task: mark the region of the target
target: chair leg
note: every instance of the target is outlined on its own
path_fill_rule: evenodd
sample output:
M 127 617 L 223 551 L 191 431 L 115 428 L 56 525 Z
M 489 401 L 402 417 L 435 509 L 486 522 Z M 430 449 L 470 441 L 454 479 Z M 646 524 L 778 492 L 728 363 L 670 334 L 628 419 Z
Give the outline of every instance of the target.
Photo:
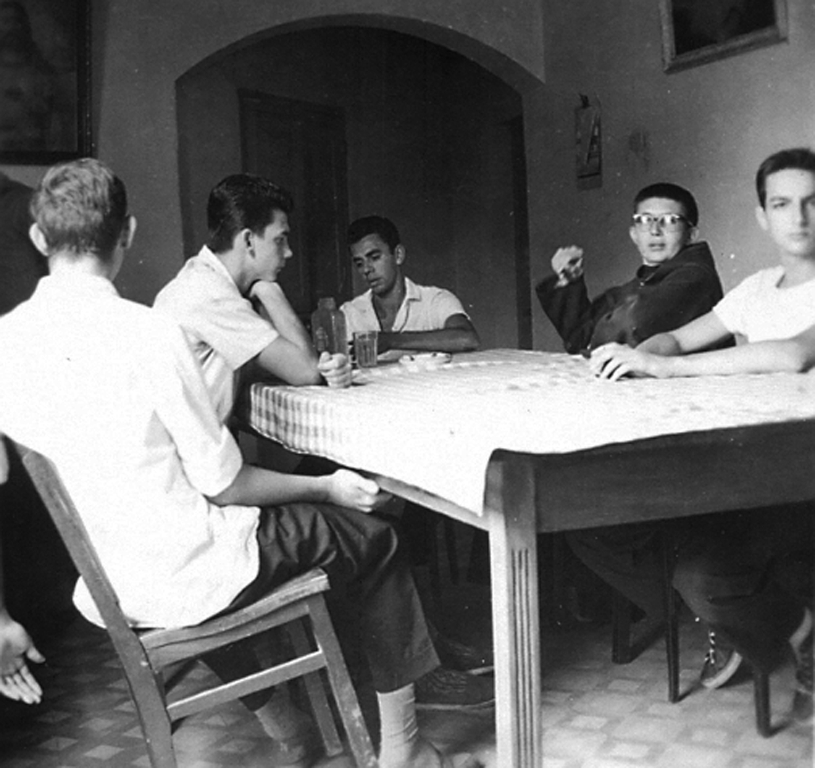
M 612 599 L 612 662 L 616 664 L 628 664 L 631 660 L 631 603 L 620 593 L 614 589 Z
M 452 584 L 459 584 L 459 570 L 457 553 L 455 524 L 453 520 L 448 519 L 444 519 L 443 524 L 444 535 L 450 574 Z
M 313 714 L 320 731 L 327 756 L 335 756 L 343 753 L 343 747 L 334 720 L 333 714 L 325 694 L 319 671 L 304 676 L 304 681 Z M 295 651 L 298 656 L 306 655 L 310 650 L 308 641 L 301 621 L 291 622 L 287 627 Z
M 769 676 L 767 672 L 762 671 L 757 667 L 753 665 L 752 670 L 754 681 L 754 696 L 757 732 L 763 737 L 766 738 L 772 735 L 770 717 L 770 689 Z
M 666 622 L 666 649 L 668 672 L 668 696 L 669 702 L 674 703 L 679 700 L 679 641 L 678 620 L 679 606 L 676 594 L 672 584 L 673 566 L 673 544 L 669 534 L 663 530 L 661 544 L 662 554 L 664 598 Z
M 377 761 L 357 697 L 350 678 L 322 596 L 318 595 L 308 600 L 309 609 L 315 641 L 326 658 L 329 681 L 344 725 L 357 768 L 376 768 Z
M 152 768 L 177 768 L 177 764 L 172 739 L 172 725 L 167 713 L 165 702 L 160 692 L 162 682 L 153 677 L 151 670 L 147 669 L 125 669 L 126 677 L 143 733 L 148 754 Z M 150 676 L 151 680 L 145 680 L 146 676 Z
M 441 596 L 441 571 L 439 559 L 440 557 L 437 538 L 438 532 L 437 526 L 439 521 L 436 519 L 428 519 L 428 529 L 426 533 L 429 563 L 428 563 L 431 585 L 433 592 L 433 598 L 436 602 Z M 429 517 L 429 513 L 426 513 L 426 517 Z

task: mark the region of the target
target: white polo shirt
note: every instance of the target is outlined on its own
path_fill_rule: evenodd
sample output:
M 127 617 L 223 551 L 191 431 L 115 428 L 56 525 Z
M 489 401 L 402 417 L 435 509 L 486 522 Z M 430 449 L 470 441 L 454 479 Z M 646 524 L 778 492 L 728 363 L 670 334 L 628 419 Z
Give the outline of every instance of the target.
M 196 624 L 226 607 L 258 573 L 258 549 L 255 537 L 260 510 L 253 507 L 220 507 L 207 500 L 231 485 L 242 464 L 241 452 L 213 410 L 199 367 L 177 325 L 145 306 L 121 299 L 108 279 L 85 275 L 43 277 L 31 299 L 0 319 L 0 431 L 54 460 L 131 623 L 144 626 L 180 626 Z M 91 620 L 100 620 L 81 581 L 75 597 L 79 609 Z
M 448 318 L 457 314 L 467 315 L 461 303 L 453 293 L 445 289 L 431 286 L 420 286 L 405 277 L 406 295 L 394 321 L 393 332 L 409 332 L 438 330 L 443 328 Z M 355 331 L 382 330 L 373 305 L 372 291 L 369 290 L 341 306 L 346 319 L 347 333 L 351 339 Z
M 161 290 L 154 301 L 154 308 L 171 316 L 183 329 L 200 363 L 217 412 L 222 421 L 226 420 L 233 406 L 237 388 L 237 373 L 241 367 L 257 355 L 279 336 L 273 325 L 254 310 L 250 301 L 241 294 L 228 271 L 219 258 L 205 246 L 197 255 L 186 262 L 176 277 Z

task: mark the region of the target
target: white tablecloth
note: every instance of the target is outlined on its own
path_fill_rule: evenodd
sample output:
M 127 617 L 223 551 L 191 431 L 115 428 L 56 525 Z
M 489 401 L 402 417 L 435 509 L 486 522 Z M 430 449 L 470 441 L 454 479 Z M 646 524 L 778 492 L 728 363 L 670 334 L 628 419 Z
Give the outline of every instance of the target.
M 450 364 L 433 371 L 409 372 L 398 363 L 355 373 L 355 384 L 346 390 L 254 384 L 250 393 L 250 423 L 261 434 L 279 442 L 292 451 L 319 455 L 349 466 L 392 477 L 438 495 L 477 514 L 482 514 L 486 466 L 493 451 L 498 448 L 540 454 L 565 453 L 670 434 L 815 418 L 815 374 L 746 375 L 662 380 L 644 379 L 613 382 L 593 378 L 584 359 L 568 355 L 505 350 L 456 355 Z

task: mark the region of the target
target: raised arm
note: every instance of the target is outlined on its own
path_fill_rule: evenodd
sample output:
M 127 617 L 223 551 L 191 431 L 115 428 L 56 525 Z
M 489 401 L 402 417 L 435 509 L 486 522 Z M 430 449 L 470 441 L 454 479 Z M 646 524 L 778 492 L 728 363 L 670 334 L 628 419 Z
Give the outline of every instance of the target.
M 576 245 L 558 248 L 551 260 L 552 274 L 540 281 L 535 290 L 542 308 L 564 343 L 566 351 L 573 354 L 585 349 L 589 346 L 599 312 L 598 307 L 590 301 L 584 279 L 583 250 Z
M 296 385 L 320 384 L 324 378 L 330 386 L 342 387 L 350 384 L 350 364 L 345 355 L 334 355 L 318 359 L 309 336 L 278 282 L 258 281 L 251 288 L 250 297 L 256 301 L 261 311 L 274 326 L 280 335 L 260 352 L 255 362 L 265 371 L 288 383 Z
M 443 328 L 429 331 L 380 332 L 378 338 L 378 349 L 379 353 L 394 349 L 414 350 L 458 353 L 476 350 L 480 343 L 478 335 L 470 320 L 463 314 L 455 314 L 447 318 Z
M 258 354 L 257 362 L 267 372 L 289 383 L 297 385 L 319 383 L 320 377 L 317 368 L 317 356 L 308 334 L 291 306 L 280 285 L 276 282 L 262 280 L 255 282 L 250 291 L 250 298 L 255 301 L 261 314 L 266 316 L 280 335 Z

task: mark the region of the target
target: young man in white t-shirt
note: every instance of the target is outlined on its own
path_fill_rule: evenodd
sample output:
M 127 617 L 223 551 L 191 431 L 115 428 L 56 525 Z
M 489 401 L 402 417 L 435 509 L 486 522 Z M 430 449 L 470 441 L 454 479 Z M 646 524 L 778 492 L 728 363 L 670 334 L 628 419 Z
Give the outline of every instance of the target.
M 777 246 L 779 264 L 748 277 L 707 314 L 672 332 L 653 336 L 634 349 L 611 343 L 594 351 L 589 365 L 599 377 L 617 380 L 630 376 L 665 377 L 808 370 L 815 365 L 815 151 L 799 148 L 776 152 L 761 164 L 756 179 L 758 196 L 757 221 Z M 779 557 L 801 549 L 811 557 L 813 549 L 811 506 L 742 513 L 722 524 L 715 517 L 681 544 L 674 583 L 689 606 L 757 665 L 768 669 L 788 643 L 793 649 L 797 660 L 796 689 L 792 712 L 797 719 L 811 719 L 813 706 L 812 612 L 806 604 L 783 588 L 778 571 Z M 722 339 L 737 334 L 749 342 L 729 349 L 703 351 Z

